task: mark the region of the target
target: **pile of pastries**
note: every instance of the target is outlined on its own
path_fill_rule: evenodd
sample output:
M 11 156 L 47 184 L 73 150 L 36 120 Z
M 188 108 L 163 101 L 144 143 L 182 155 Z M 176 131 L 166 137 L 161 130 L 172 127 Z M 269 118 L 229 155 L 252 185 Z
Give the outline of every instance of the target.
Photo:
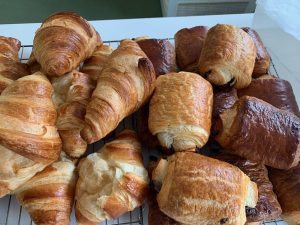
M 116 49 L 104 44 L 98 32 L 82 17 L 74 13 L 60 12 L 49 16 L 35 33 L 32 53 L 26 65 L 18 60 L 20 42 L 14 38 L 0 36 L 0 197 L 10 194 L 15 194 L 19 202 L 29 213 L 36 225 L 50 224 L 65 225 L 70 224 L 70 214 L 74 203 L 77 225 L 95 225 L 107 219 L 114 219 L 140 206 L 148 199 L 149 208 L 148 225 L 169 225 L 173 224 L 198 225 L 233 225 L 256 224 L 282 216 L 288 224 L 295 225 L 300 224 L 300 165 L 300 114 L 290 82 L 268 74 L 270 58 L 258 34 L 252 28 L 238 28 L 231 25 L 219 24 L 213 27 L 200 26 L 179 30 L 175 35 L 175 47 L 169 41 L 144 37 L 122 40 Z M 122 120 L 135 112 L 138 118 L 137 130 L 124 130 L 94 153 L 86 154 L 87 146 L 110 135 Z M 146 168 L 142 156 L 142 145 L 161 150 L 162 157 L 153 159 Z M 202 149 L 208 149 L 209 156 L 201 154 Z

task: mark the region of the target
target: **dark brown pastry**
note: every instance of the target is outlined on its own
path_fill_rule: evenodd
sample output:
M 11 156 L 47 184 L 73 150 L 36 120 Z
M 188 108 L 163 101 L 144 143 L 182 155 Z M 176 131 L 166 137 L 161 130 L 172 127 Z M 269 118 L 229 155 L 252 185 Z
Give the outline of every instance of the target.
M 177 71 L 176 59 L 175 50 L 172 44 L 167 40 L 157 39 L 139 38 L 136 40 L 139 46 L 144 52 L 153 64 L 155 72 L 157 78 L 160 74 L 161 75 Z
M 149 103 L 148 103 L 142 107 L 138 112 L 137 126 L 138 134 L 139 137 L 142 143 L 146 145 L 149 148 L 156 148 L 160 146 L 159 142 L 156 136 L 151 134 L 151 133 L 148 127 L 149 109 Z
M 214 94 L 213 99 L 213 117 L 215 118 L 217 117 L 225 110 L 232 107 L 238 99 L 236 89 L 232 87 L 228 87 L 220 89 L 215 87 L 213 93 Z
M 293 91 L 291 84 L 287 81 L 282 79 L 277 78 L 271 79 L 265 79 L 269 77 L 265 77 L 264 79 L 260 79 L 252 80 L 251 84 L 246 88 L 238 90 L 238 97 L 247 96 L 252 96 L 263 100 L 267 102 L 280 109 L 287 110 L 291 112 L 300 117 L 300 113 Z
M 247 222 L 256 222 L 276 219 L 280 216 L 282 211 L 275 194 L 273 191 L 273 186 L 268 177 L 268 173 L 267 169 L 263 164 L 254 162 L 246 159 L 241 158 L 237 156 L 222 152 L 222 153 L 214 157 L 215 158 L 229 163 L 236 166 L 244 172 L 251 180 L 257 184 L 258 190 L 258 201 L 256 207 L 252 208 L 246 207 Z
M 282 214 L 282 218 L 290 225 L 298 225 L 300 222 L 300 194 L 299 196 L 300 190 L 300 165 L 298 164 L 297 166 L 288 170 L 281 170 L 269 168 L 269 177 L 274 187 L 274 192 L 277 194 L 278 200 L 282 208 L 283 213 Z
M 244 96 L 237 101 L 233 107 L 224 111 L 220 116 L 220 118 L 216 127 L 220 131 L 216 138 L 216 139 L 223 148 L 230 150 L 231 153 L 235 154 L 247 159 L 259 162 L 272 167 L 282 169 L 288 169 L 297 165 L 299 161 L 300 153 L 300 118 L 285 110 L 281 110 L 264 101 L 254 97 Z
M 148 204 L 149 208 L 148 217 L 148 225 L 183 225 L 183 224 L 176 221 L 166 215 L 160 210 L 156 199 L 157 193 L 152 187 L 148 195 Z
M 184 71 L 193 72 L 197 72 L 198 70 L 198 63 L 199 59 L 202 49 L 204 41 L 204 40 L 209 29 L 209 27 L 203 26 L 194 26 L 196 27 L 189 28 L 185 28 L 178 31 L 175 35 L 175 43 L 176 57 L 177 63 L 180 69 Z
M 264 45 L 263 44 L 261 39 L 257 32 L 255 30 L 248 27 L 243 27 L 245 28 L 242 28 L 252 39 L 255 45 L 256 49 L 256 55 L 255 64 L 252 77 L 258 77 L 267 73 L 270 65 L 270 58 L 268 53 Z

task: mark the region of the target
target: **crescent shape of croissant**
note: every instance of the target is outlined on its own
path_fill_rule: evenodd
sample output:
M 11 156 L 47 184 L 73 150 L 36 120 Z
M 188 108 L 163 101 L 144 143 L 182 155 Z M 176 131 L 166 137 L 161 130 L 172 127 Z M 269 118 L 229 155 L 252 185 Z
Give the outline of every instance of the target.
M 109 59 L 110 54 L 113 52 L 113 48 L 111 46 L 107 45 L 105 45 L 100 42 L 96 47 L 91 57 L 84 61 L 84 63 L 81 70 L 80 71 L 89 75 L 93 80 L 97 81 L 98 78 L 102 70 L 108 61 Z
M 60 76 L 74 69 L 79 66 L 80 62 L 92 55 L 97 43 L 102 41 L 99 35 L 91 25 L 83 18 L 76 13 L 62 12 L 52 15 L 45 20 L 41 26 L 36 32 L 34 39 L 33 52 L 36 59 L 41 65 L 43 71 L 50 76 Z
M 119 47 L 110 55 L 109 60 L 99 77 L 97 82 L 97 86 L 92 95 L 91 100 L 87 106 L 85 118 L 86 125 L 81 132 L 82 138 L 88 142 L 86 143 L 92 143 L 101 139 L 118 126 L 118 125 L 124 118 L 137 110 L 146 102 L 153 92 L 155 83 L 155 72 L 151 62 L 140 48 L 137 43 L 131 40 L 125 40 L 121 42 Z
M 10 84 L 15 80 L 23 76 L 28 75 L 27 67 L 26 65 L 21 63 L 18 56 L 19 48 L 20 50 L 21 45 L 20 41 L 14 38 L 0 36 L 0 93 Z
M 54 90 L 54 94 L 52 97 L 53 101 L 57 106 L 58 117 L 56 125 L 63 143 L 63 148 L 62 150 L 70 156 L 77 158 L 84 154 L 87 148 L 87 144 L 80 135 L 80 132 L 84 125 L 84 118 L 86 111 L 86 106 L 88 102 L 95 87 L 95 83 L 89 75 L 79 72 L 75 70 L 65 75 L 57 78 L 52 79 L 52 83 Z
M 3 91 L 0 97 L 0 198 L 14 190 L 19 186 L 27 181 L 37 173 L 56 160 L 59 156 L 61 148 L 61 141 L 55 126 L 56 118 L 56 110 L 51 98 L 53 90 L 51 84 L 43 74 L 39 73 L 23 77 L 14 82 Z
M 79 178 L 76 187 L 76 197 L 75 212 L 77 224 L 82 225 L 96 225 L 106 219 L 114 219 L 129 211 L 131 211 L 143 204 L 147 194 L 149 180 L 147 171 L 144 167 L 142 157 L 141 146 L 137 139 L 136 132 L 127 130 L 118 135 L 116 139 L 104 145 L 99 152 L 91 154 L 81 161 L 78 166 Z
M 70 225 L 70 216 L 73 203 L 76 180 L 75 166 L 70 160 L 60 160 L 47 167 L 42 171 L 38 173 L 31 179 L 23 185 L 15 192 L 18 200 L 23 208 L 25 208 L 36 225 L 54 224 L 57 225 Z

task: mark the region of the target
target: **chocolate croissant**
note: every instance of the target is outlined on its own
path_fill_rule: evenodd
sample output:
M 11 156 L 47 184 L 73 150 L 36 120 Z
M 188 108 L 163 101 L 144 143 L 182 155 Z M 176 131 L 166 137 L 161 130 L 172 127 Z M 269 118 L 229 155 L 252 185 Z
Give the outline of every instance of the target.
M 142 205 L 147 195 L 149 180 L 147 170 L 144 168 L 140 143 L 138 141 L 135 132 L 127 130 L 119 134 L 116 139 L 104 145 L 100 151 L 89 155 L 80 162 L 78 167 L 79 177 L 76 187 L 76 199 L 75 212 L 77 224 L 98 224 L 106 219 L 115 219 L 123 214 L 136 208 Z
M 91 100 L 87 106 L 87 109 L 85 117 L 85 125 L 81 133 L 83 139 L 90 143 L 97 141 L 104 137 L 118 126 L 119 123 L 127 116 L 138 110 L 142 105 L 146 103 L 154 90 L 155 82 L 155 73 L 151 62 L 140 48 L 137 43 L 131 40 L 123 40 L 120 45 L 110 56 L 108 62 L 98 78 L 97 86 L 92 95 Z
M 174 37 L 175 39 L 176 61 L 181 71 L 195 72 L 198 73 L 198 64 L 200 56 L 207 33 L 209 29 L 209 27 L 203 26 L 194 26 L 196 27 L 189 28 L 185 28 L 178 31 L 177 32 Z
M 246 220 L 245 206 L 255 207 L 258 196 L 256 184 L 249 179 L 243 172 L 236 167 L 224 162 L 194 153 L 190 152 L 177 152 L 166 161 L 162 159 L 152 174 L 152 178 L 157 182 L 162 182 L 162 186 L 157 198 L 158 204 L 161 211 L 170 217 L 181 223 L 190 225 L 209 224 L 244 225 Z
M 264 45 L 263 44 L 261 39 L 257 32 L 255 30 L 248 27 L 243 27 L 245 28 L 242 28 L 252 39 L 255 45 L 256 49 L 256 56 L 254 68 L 253 73 L 253 77 L 258 77 L 267 73 L 270 65 L 270 58 L 268 53 Z
M 255 62 L 256 52 L 254 43 L 251 37 L 241 29 L 230 25 L 218 24 L 210 29 L 207 34 L 201 54 L 199 62 L 199 73 L 215 85 L 219 86 L 227 84 L 233 85 L 237 89 L 244 88 L 248 86 L 251 82 Z
M 84 127 L 84 118 L 86 111 L 86 107 L 91 97 L 93 91 L 95 87 L 95 83 L 89 75 L 79 72 L 75 70 L 65 75 L 57 78 L 52 78 L 52 84 L 54 89 L 54 93 L 52 97 L 53 101 L 56 103 L 58 116 L 56 124 L 59 133 L 62 140 L 63 146 L 62 150 L 69 156 L 72 157 L 77 158 L 83 155 L 87 149 L 87 144 L 82 138 L 80 134 L 81 129 Z
M 42 171 L 38 173 L 31 179 L 19 188 L 16 192 L 16 196 L 22 207 L 25 208 L 36 225 L 70 225 L 70 216 L 73 204 L 76 180 L 75 168 L 74 163 L 66 159 L 62 159 L 47 167 Z
M 149 119 L 149 129 L 153 135 L 157 136 L 162 147 L 170 149 L 171 147 L 176 151 L 182 151 L 189 150 L 194 151 L 196 147 L 202 147 L 207 141 L 210 133 L 213 95 L 211 84 L 197 74 L 188 72 L 181 72 L 179 73 L 171 73 L 157 78 L 156 85 L 156 89 L 150 102 Z
M 109 45 L 102 44 L 102 42 L 99 42 L 96 47 L 94 52 L 93 52 L 92 56 L 85 60 L 82 67 L 80 71 L 83 73 L 87 74 L 96 82 L 102 70 L 107 62 L 108 62 L 110 54 L 113 52 L 113 48 Z
M 261 78 L 253 80 L 250 85 L 246 88 L 238 90 L 238 97 L 247 96 L 252 96 L 263 100 L 280 109 L 287 110 L 293 113 L 300 118 L 300 114 L 296 99 L 295 98 L 291 84 L 287 81 L 279 78 L 264 77 L 269 79 L 261 79 Z
M 288 169 L 297 165 L 299 161 L 300 153 L 300 118 L 287 111 L 278 109 L 268 103 L 254 97 L 244 96 L 231 108 L 226 110 L 220 115 L 220 119 L 217 126 L 220 131 L 216 138 L 220 145 L 232 153 L 253 161 L 259 162 L 272 167 L 282 169 Z
M 158 39 L 143 38 L 139 38 L 136 40 L 139 46 L 145 53 L 152 63 L 157 77 L 161 75 L 177 71 L 176 59 L 175 50 L 173 46 L 168 40 Z
M 298 164 L 297 166 L 288 170 L 281 170 L 277 169 L 269 168 L 269 177 L 274 187 L 274 192 L 276 193 L 283 212 L 281 217 L 290 225 L 298 225 L 300 222 L 300 204 L 299 206 L 300 198 L 299 194 L 300 190 L 300 179 L 299 181 L 300 173 L 300 165 Z
M 21 77 L 29 74 L 26 65 L 21 63 L 19 59 L 18 53 L 21 46 L 21 45 L 20 41 L 14 38 L 0 36 L 0 93 L 15 80 L 16 80 Z
M 250 179 L 252 181 L 256 183 L 258 188 L 258 200 L 257 204 L 255 208 L 246 207 L 247 223 L 274 220 L 280 217 L 282 211 L 278 201 L 277 197 L 273 191 L 273 186 L 268 177 L 268 170 L 263 164 L 254 162 L 246 159 L 240 158 L 240 157 L 223 152 L 220 154 L 213 157 L 215 158 L 224 161 L 236 166 L 244 172 Z
M 79 66 L 80 62 L 91 56 L 98 42 L 101 42 L 100 36 L 90 24 L 83 18 L 77 14 L 68 12 L 60 12 L 52 15 L 45 20 L 37 31 L 34 38 L 33 49 L 34 56 L 41 66 L 43 71 L 49 76 L 60 76 L 71 71 Z
M 182 225 L 184 224 L 180 223 L 169 217 L 160 210 L 156 199 L 157 193 L 154 189 L 151 189 L 147 199 L 149 209 L 148 214 L 148 225 Z
M 221 88 L 216 88 L 215 86 L 213 93 L 213 112 L 212 114 L 214 118 L 217 118 L 221 113 L 227 109 L 231 108 L 235 103 L 238 100 L 237 91 L 235 88 L 231 87 Z
M 51 84 L 43 74 L 39 73 L 35 73 L 21 78 L 11 84 L 4 90 L 0 96 L 0 197 L 10 193 L 23 184 L 44 168 L 58 159 L 61 148 L 61 141 L 55 125 L 57 115 L 56 110 L 51 98 L 53 90 Z

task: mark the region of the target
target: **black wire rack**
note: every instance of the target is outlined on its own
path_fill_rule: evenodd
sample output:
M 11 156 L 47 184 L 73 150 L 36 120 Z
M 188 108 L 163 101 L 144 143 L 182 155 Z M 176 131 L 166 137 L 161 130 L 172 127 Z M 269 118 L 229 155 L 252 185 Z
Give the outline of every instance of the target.
M 34 225 L 27 212 L 19 204 L 16 199 L 14 195 L 10 195 L 0 199 L 0 225 Z M 147 225 L 147 211 L 145 205 L 130 212 L 115 220 L 106 221 L 100 224 L 103 225 Z M 118 133 L 124 129 L 136 129 L 137 125 L 136 115 L 134 114 L 127 118 L 120 124 L 109 138 L 104 138 L 103 140 L 91 145 L 89 145 L 88 149 L 87 154 L 94 152 L 100 149 L 105 143 L 111 139 Z M 23 45 L 21 48 L 19 57 L 20 57 L 21 62 L 25 63 L 28 60 L 32 50 L 32 45 Z M 266 221 L 261 224 L 265 225 L 287 225 L 282 219 L 277 219 L 279 220 Z M 277 77 L 279 77 L 278 73 L 275 66 L 271 59 L 271 64 L 269 73 Z M 115 48 L 120 44 L 120 40 L 114 40 L 112 41 L 103 42 Z M 75 222 L 74 209 L 71 218 L 71 225 L 75 225 L 77 223 Z M 147 155 L 148 149 L 143 149 L 144 156 L 144 160 L 147 161 L 148 153 Z M 173 43 L 173 38 L 167 38 Z

